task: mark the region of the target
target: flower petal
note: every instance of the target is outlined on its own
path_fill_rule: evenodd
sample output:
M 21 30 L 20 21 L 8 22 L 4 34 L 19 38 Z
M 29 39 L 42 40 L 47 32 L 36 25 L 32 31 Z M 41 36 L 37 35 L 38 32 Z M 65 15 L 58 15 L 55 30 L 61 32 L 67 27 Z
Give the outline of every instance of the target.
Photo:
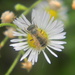
M 27 57 L 30 53 L 32 50 L 33 49 L 29 49 L 22 57 L 20 60 L 21 61 Z
M 47 55 L 44 51 L 43 49 L 42 51 L 48 63 L 51 64 L 51 62 Z
M 46 47 L 48 51 L 56 57 L 58 57 L 54 52 L 47 47 Z
M 25 41 L 25 39 L 13 39 L 9 41 L 13 42 L 16 42 Z

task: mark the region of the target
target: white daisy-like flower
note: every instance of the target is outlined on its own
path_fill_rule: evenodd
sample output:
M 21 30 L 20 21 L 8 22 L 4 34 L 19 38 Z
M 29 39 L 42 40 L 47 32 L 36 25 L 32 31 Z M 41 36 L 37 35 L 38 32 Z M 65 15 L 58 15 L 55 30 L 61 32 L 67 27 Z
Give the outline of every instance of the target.
M 43 10 L 47 12 L 49 15 L 50 13 L 50 17 L 53 17 L 53 15 L 55 19 L 57 19 L 62 20 L 66 25 L 68 22 L 68 15 L 67 14 L 68 10 L 67 6 L 64 5 L 63 1 L 59 0 L 51 0 L 47 1 L 45 0 L 43 1 L 39 4 L 36 6 L 36 8 L 39 12 L 39 10 Z M 57 4 L 57 2 L 58 2 L 58 3 Z
M 62 32 L 64 31 L 64 26 L 62 22 L 57 20 L 54 20 L 54 17 L 50 18 L 49 14 L 48 14 L 44 11 L 39 11 L 41 12 L 34 10 L 32 12 L 32 23 L 29 22 L 23 14 L 22 17 L 18 18 L 15 20 L 14 21 L 14 25 L 15 23 L 18 27 L 17 31 L 14 31 L 14 34 L 12 35 L 16 36 L 20 36 L 23 38 L 21 39 L 13 39 L 10 41 L 14 43 L 9 46 L 13 46 L 16 51 L 24 50 L 25 52 L 25 53 L 20 60 L 21 61 L 26 58 L 28 58 L 28 60 L 30 63 L 31 61 L 34 66 L 34 63 L 38 61 L 38 55 L 41 53 L 39 52 L 43 52 L 44 56 L 49 64 L 51 64 L 51 62 L 46 53 L 45 50 L 47 50 L 53 55 L 56 57 L 58 57 L 57 54 L 54 53 L 53 50 L 58 51 L 62 51 L 62 49 L 64 49 L 63 43 L 64 44 L 67 42 L 63 41 L 60 40 L 65 38 L 65 36 L 66 32 Z

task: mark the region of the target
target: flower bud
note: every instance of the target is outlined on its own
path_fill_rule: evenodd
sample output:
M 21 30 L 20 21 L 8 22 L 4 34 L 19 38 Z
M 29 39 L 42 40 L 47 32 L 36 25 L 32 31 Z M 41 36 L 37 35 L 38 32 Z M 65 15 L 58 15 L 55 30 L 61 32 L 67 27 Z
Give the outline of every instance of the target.
M 22 64 L 22 68 L 27 69 L 27 71 L 30 71 L 32 67 L 32 63 L 27 61 L 28 62 L 20 63 Z
M 4 11 L 6 12 L 2 13 L 1 18 L 1 22 L 4 23 L 11 23 L 16 17 L 14 13 L 9 11 Z
M 10 38 L 15 38 L 15 36 L 13 36 L 13 31 L 15 31 L 15 29 L 11 27 L 9 29 L 4 32 L 4 35 L 8 36 Z
M 27 7 L 21 4 L 16 4 L 15 7 L 16 12 L 17 11 L 26 10 L 27 8 Z
M 72 5 L 72 9 L 75 10 L 75 0 L 73 0 Z
M 51 0 L 49 2 L 51 8 L 53 8 L 57 9 L 61 7 L 61 6 L 60 2 Z

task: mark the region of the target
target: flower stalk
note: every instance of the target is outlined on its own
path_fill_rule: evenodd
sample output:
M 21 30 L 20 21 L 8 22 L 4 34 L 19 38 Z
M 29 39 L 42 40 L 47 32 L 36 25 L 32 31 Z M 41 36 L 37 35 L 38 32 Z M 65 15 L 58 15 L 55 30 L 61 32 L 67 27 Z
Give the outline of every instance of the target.
M 1 22 L 0 27 L 6 26 L 10 26 L 16 28 L 18 27 L 14 24 L 8 23 L 2 23 Z
M 4 46 L 8 39 L 8 37 L 3 38 L 5 39 L 0 43 L 0 48 L 2 48 Z
M 22 51 L 20 51 L 17 56 L 16 58 L 9 69 L 8 70 L 5 75 L 10 75 L 10 73 L 11 73 L 18 62 L 19 58 L 20 58 L 21 54 Z
M 34 4 L 21 14 L 22 16 L 22 14 L 26 15 L 38 4 L 43 0 L 38 0 L 38 1 L 34 3 Z

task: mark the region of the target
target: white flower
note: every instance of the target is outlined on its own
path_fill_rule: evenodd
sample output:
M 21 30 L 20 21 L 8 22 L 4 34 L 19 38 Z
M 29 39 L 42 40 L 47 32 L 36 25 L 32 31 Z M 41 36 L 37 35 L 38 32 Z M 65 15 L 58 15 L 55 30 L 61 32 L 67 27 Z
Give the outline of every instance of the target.
M 53 17 L 53 15 L 55 19 L 58 19 L 63 21 L 63 23 L 64 21 L 66 25 L 68 22 L 68 15 L 67 14 L 68 10 L 67 6 L 64 5 L 63 1 L 59 0 L 49 0 L 49 2 L 44 0 L 45 1 L 43 1 L 39 4 L 36 6 L 36 8 L 39 12 L 39 10 L 43 10 L 50 14 L 51 16 L 49 17 Z M 59 8 L 56 4 L 55 6 L 56 2 L 59 2 L 60 3 L 60 7 Z
M 64 49 L 63 43 L 64 45 L 66 42 L 60 40 L 62 39 L 66 38 L 65 37 L 66 32 L 62 32 L 64 31 L 64 26 L 62 22 L 57 20 L 54 20 L 54 17 L 50 18 L 49 14 L 45 13 L 47 12 L 41 11 L 39 12 L 35 10 L 33 10 L 32 13 L 32 23 L 29 22 L 23 14 L 22 17 L 18 18 L 14 21 L 14 25 L 15 23 L 19 28 L 16 30 L 19 32 L 14 32 L 14 34 L 12 35 L 17 36 L 22 36 L 22 39 L 12 39 L 11 42 L 17 42 L 12 44 L 9 46 L 13 46 L 16 51 L 24 50 L 25 52 L 25 53 L 20 60 L 21 61 L 27 57 L 29 62 L 32 62 L 33 66 L 36 61 L 37 63 L 38 57 L 38 55 L 41 53 L 39 52 L 43 52 L 44 56 L 49 64 L 51 64 L 51 62 L 46 53 L 45 50 L 47 50 L 53 55 L 56 57 L 58 57 L 57 54 L 54 53 L 53 50 L 58 51 L 62 51 L 62 49 Z M 28 31 L 28 27 L 35 25 L 34 26 L 36 25 L 38 27 L 37 30 L 37 35 L 35 34 L 30 34 L 33 33 Z M 39 39 L 38 37 L 43 37 Z M 36 30 L 35 28 L 34 30 Z M 39 33 L 41 34 L 38 34 Z

